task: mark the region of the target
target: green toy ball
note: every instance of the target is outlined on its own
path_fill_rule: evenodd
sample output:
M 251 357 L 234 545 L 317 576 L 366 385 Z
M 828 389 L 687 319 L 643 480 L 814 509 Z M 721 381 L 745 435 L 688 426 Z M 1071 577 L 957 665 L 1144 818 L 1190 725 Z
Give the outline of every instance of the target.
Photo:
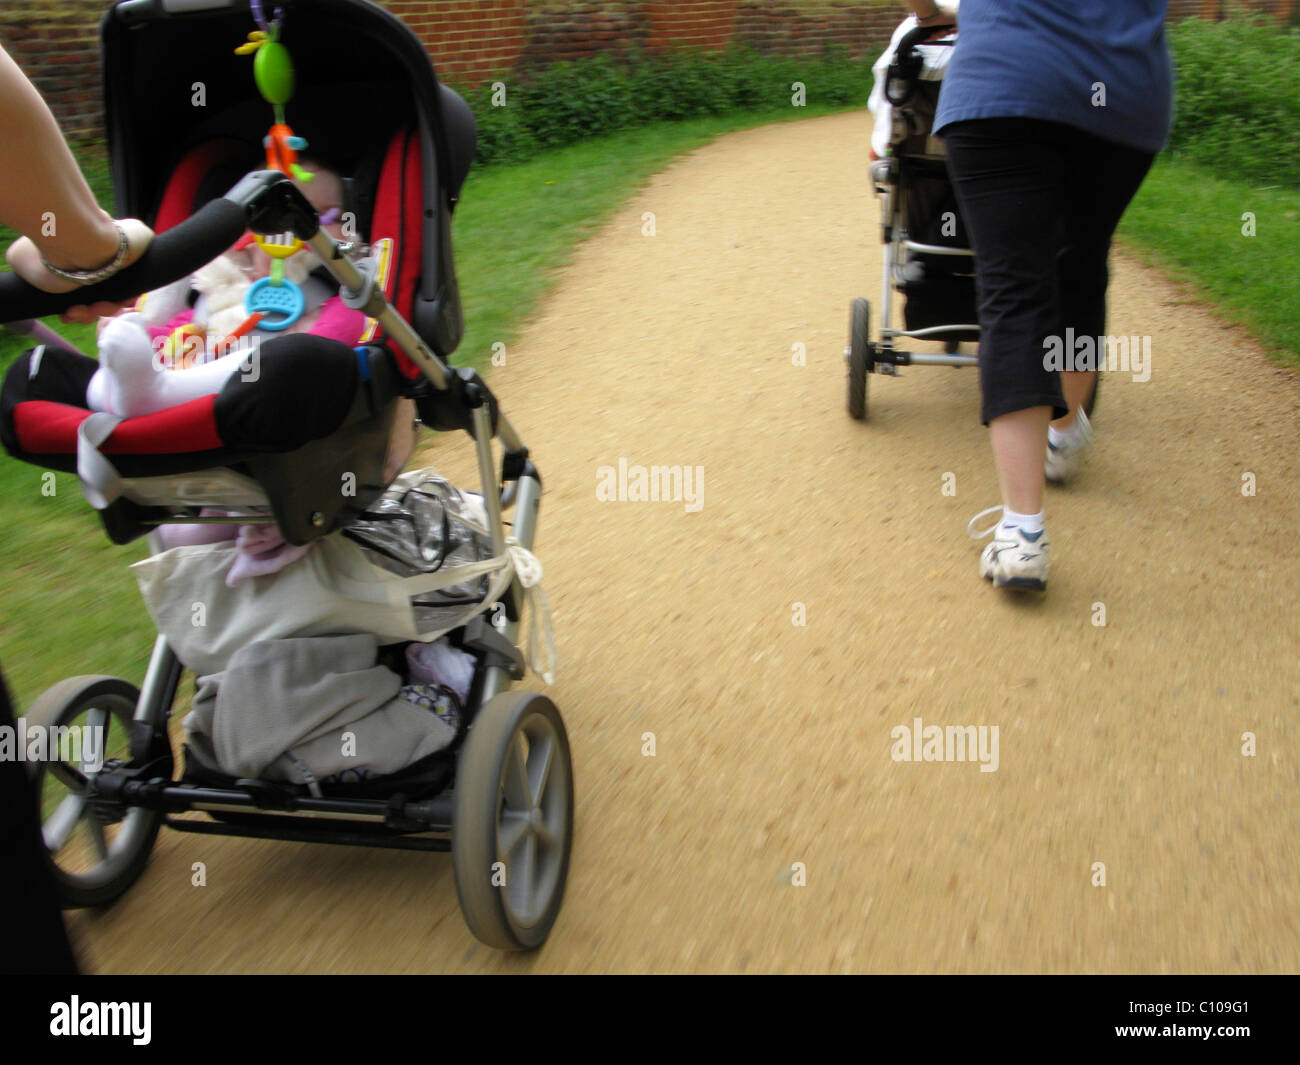
M 273 105 L 282 106 L 292 98 L 294 90 L 294 70 L 290 53 L 285 46 L 274 41 L 265 41 L 257 51 L 254 61 L 254 77 L 260 91 L 264 98 Z

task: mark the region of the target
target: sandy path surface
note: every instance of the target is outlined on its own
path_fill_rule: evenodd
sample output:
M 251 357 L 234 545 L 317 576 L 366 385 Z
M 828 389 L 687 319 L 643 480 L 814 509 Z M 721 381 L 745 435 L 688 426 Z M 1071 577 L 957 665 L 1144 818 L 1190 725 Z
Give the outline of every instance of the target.
M 1111 374 L 1097 410 L 1098 448 L 1077 483 L 1047 499 L 1055 562 L 1048 596 L 1026 604 L 981 583 L 965 521 L 998 498 L 972 371 L 918 368 L 895 380 L 872 377 L 872 420 L 854 424 L 844 412 L 843 351 L 850 298 L 879 299 L 879 219 L 866 185 L 868 119 L 856 113 L 734 134 L 685 158 L 650 183 L 589 241 L 492 380 L 545 476 L 539 543 L 563 662 L 553 693 L 572 733 L 578 794 L 577 836 L 566 904 L 549 943 L 533 956 L 507 957 L 475 943 L 458 915 L 449 857 L 163 834 L 142 880 L 114 909 L 70 920 L 92 968 L 116 972 L 516 971 L 1293 972 L 1300 968 L 1300 807 L 1297 797 L 1300 384 L 1159 274 L 1116 256 L 1110 332 L 1153 336 L 1153 376 L 1144 384 Z M 892 760 L 891 728 L 923 724 L 998 726 L 998 766 Z M 628 465 L 703 467 L 703 504 L 597 500 L 597 469 Z M 438 465 L 460 476 L 472 468 L 462 444 L 437 448 Z M 195 861 L 207 863 L 207 887 L 190 886 Z M 1255 474 L 1257 494 L 1242 495 L 1244 472 Z M 654 212 L 656 235 L 642 235 L 644 212 Z M 1256 735 L 1254 757 L 1242 755 L 1244 732 Z

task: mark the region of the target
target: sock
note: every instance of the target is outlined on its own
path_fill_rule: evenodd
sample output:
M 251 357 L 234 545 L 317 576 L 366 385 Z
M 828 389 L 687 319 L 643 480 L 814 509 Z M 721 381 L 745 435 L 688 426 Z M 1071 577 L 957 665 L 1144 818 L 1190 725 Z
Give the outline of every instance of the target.
M 247 353 L 237 352 L 196 367 L 176 370 L 155 367 L 153 341 L 136 313 L 114 319 L 99 336 L 98 343 L 101 364 L 87 388 L 87 399 L 92 409 L 105 410 L 120 417 L 132 417 L 151 413 L 220 391 L 226 381 L 247 359 Z
M 1021 514 L 1004 506 L 1002 518 L 1000 524 L 1000 530 L 1019 529 L 1030 536 L 1042 532 L 1044 525 L 1044 513 L 1041 509 L 1037 514 L 1031 515 Z

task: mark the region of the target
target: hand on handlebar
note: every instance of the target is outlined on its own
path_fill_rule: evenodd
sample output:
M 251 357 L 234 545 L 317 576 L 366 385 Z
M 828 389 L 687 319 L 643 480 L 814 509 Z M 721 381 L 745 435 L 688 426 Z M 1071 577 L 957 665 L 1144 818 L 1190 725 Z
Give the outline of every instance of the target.
M 65 293 L 76 290 L 77 284 L 50 272 L 43 263 L 41 251 L 30 238 L 24 236 L 15 240 L 8 250 L 6 258 L 14 273 L 39 290 L 51 293 Z M 137 219 L 125 219 L 117 221 L 127 238 L 127 252 L 117 270 L 125 269 L 141 257 L 153 239 L 153 231 L 146 225 Z M 99 317 L 110 316 L 133 304 L 135 297 L 121 302 L 98 302 L 70 307 L 60 315 L 62 321 L 89 324 Z
M 958 16 L 956 7 L 934 3 L 935 13 L 923 18 L 915 12 L 915 4 L 914 9 L 919 27 L 936 26 L 956 26 L 958 22 Z

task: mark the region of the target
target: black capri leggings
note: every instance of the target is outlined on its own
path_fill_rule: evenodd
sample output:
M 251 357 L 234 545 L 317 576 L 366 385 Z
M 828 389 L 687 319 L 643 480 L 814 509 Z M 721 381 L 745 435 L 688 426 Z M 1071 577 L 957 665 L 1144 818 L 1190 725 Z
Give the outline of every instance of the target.
M 949 171 L 975 254 L 980 332 L 979 356 L 983 423 L 1021 409 L 1050 405 L 1055 419 L 1067 413 L 1058 372 L 1046 368 L 1044 340 L 1073 328 L 1075 336 L 1101 337 L 1105 334 L 1108 255 L 1114 230 L 1153 162 L 1155 154 L 1107 141 L 1067 125 L 1030 118 L 969 120 L 944 128 Z

